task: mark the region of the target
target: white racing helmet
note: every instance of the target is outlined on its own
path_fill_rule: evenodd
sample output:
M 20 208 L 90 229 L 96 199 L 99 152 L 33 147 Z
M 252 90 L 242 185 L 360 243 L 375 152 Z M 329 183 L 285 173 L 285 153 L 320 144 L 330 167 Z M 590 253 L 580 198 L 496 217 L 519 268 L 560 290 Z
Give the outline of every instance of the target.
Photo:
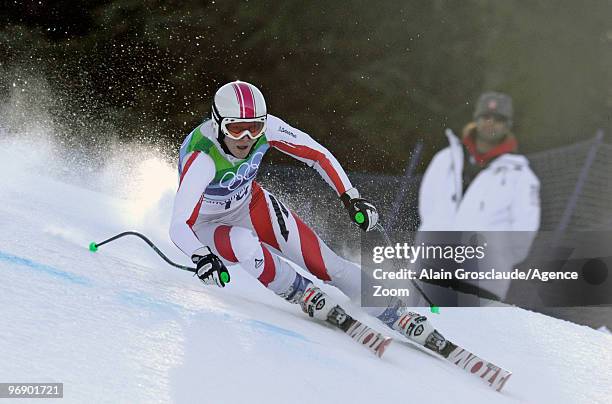
M 267 111 L 265 100 L 260 90 L 250 83 L 239 81 L 235 81 L 226 84 L 219 88 L 215 94 L 212 107 L 212 112 L 213 126 L 217 132 L 219 141 L 223 145 L 222 140 L 224 136 L 228 136 L 234 139 L 241 139 L 246 136 L 255 139 L 263 135 L 266 129 Z

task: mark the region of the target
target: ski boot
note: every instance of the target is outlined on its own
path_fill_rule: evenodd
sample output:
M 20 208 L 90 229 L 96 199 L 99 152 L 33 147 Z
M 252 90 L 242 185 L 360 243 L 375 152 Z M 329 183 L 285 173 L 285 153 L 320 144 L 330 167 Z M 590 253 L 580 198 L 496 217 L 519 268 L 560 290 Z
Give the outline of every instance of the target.
M 312 283 L 310 280 L 302 276 L 297 272 L 295 278 L 293 282 L 285 292 L 277 294 L 282 298 L 290 303 L 295 304 L 300 303 L 302 297 L 305 291 Z
M 300 300 L 300 304 L 303 311 L 311 317 L 326 321 L 338 326 L 346 320 L 347 316 L 344 310 L 339 305 L 320 289 L 311 283 L 304 292 Z
M 399 299 L 391 305 L 381 314 L 377 317 L 390 328 L 399 332 L 407 338 L 407 339 L 443 355 L 447 353 L 446 351 L 453 349 L 454 345 L 447 341 L 433 326 L 427 319 L 427 317 L 423 316 L 418 313 L 409 311 L 403 306 L 401 301 Z
M 383 353 L 392 340 L 368 326 L 353 318 L 331 298 L 317 287 L 311 284 L 307 288 L 303 294 L 300 303 L 302 310 L 311 317 L 328 322 L 342 330 L 355 341 L 368 349 L 379 357 L 382 357 Z

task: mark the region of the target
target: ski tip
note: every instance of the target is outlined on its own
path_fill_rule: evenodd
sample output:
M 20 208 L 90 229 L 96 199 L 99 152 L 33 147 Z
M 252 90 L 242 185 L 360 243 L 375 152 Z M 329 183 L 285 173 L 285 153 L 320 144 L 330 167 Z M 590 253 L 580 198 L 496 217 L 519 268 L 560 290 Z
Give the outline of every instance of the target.
M 439 314 L 440 309 L 439 306 L 437 306 L 433 304 L 430 307 L 431 312 L 435 314 Z
M 381 358 L 384 353 L 386 349 L 391 343 L 394 340 L 390 337 L 386 337 L 376 350 L 376 352 L 375 352 L 378 357 Z
M 89 245 L 89 250 L 92 252 L 96 252 L 98 249 L 98 247 L 96 243 L 92 241 Z

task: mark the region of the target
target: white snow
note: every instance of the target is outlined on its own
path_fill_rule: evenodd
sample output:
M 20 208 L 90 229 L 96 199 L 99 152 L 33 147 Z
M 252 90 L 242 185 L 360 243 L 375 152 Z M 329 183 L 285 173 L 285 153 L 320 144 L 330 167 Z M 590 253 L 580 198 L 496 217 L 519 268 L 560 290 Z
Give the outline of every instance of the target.
M 189 261 L 168 241 L 167 230 L 176 176 L 173 167 L 151 153 L 140 163 L 140 154 L 128 153 L 123 158 L 133 164 L 111 158 L 103 171 L 81 178 L 92 186 L 83 187 L 62 179 L 62 161 L 55 155 L 51 141 L 33 142 L 0 134 L 0 253 L 0 359 L 0 382 L 64 382 L 64 398 L 44 402 L 73 403 L 153 403 L 157 402 L 200 403 L 355 403 L 378 402 L 415 403 L 461 402 L 602 403 L 612 401 L 612 337 L 592 329 L 517 308 L 445 309 L 430 318 L 445 336 L 514 373 L 501 394 L 444 361 L 405 344 L 393 343 L 381 361 L 337 330 L 307 318 L 297 307 L 282 301 L 234 266 L 232 282 L 225 290 L 202 286 L 191 274 L 168 266 L 138 239 L 123 238 L 92 253 L 87 248 L 90 241 L 98 241 L 124 230 L 142 231 L 158 244 L 171 258 L 187 265 Z M 347 305 L 358 318 L 365 318 L 358 308 Z

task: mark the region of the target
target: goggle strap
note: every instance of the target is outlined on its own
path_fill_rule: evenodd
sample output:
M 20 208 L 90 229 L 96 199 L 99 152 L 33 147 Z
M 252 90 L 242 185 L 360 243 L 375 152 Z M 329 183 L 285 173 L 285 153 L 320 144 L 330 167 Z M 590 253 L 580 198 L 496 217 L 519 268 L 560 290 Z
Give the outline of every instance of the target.
M 222 118 L 221 120 L 220 114 L 217 107 L 215 103 L 213 101 L 213 119 L 219 124 L 221 124 Z

